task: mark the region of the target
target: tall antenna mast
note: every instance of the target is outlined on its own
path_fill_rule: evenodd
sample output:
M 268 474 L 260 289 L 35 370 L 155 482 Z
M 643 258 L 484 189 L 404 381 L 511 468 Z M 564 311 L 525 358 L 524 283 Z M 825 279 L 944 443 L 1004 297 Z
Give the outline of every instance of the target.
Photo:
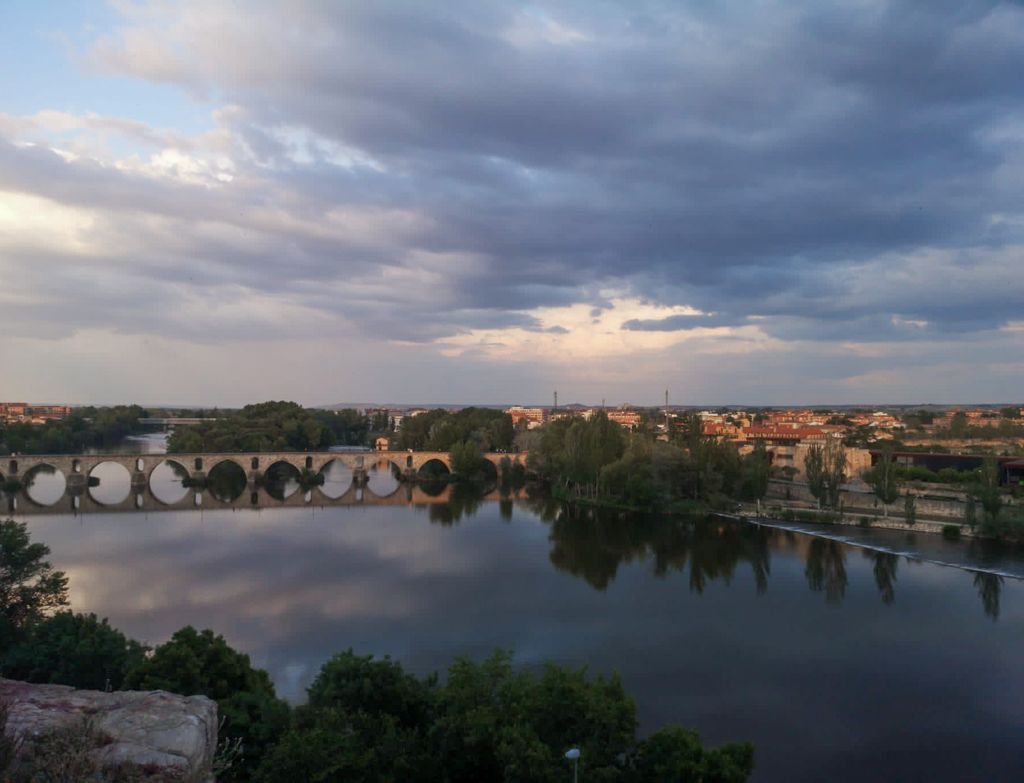
M 558 407 L 558 393 L 556 389 L 554 392 L 554 408 L 557 409 Z

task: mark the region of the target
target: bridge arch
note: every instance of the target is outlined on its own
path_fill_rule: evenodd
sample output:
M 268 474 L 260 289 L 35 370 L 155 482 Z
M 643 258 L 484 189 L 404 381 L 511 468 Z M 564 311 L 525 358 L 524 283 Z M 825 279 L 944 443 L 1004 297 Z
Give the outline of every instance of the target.
M 263 485 L 269 495 L 276 500 L 283 501 L 288 499 L 299 490 L 299 480 L 301 472 L 291 459 L 282 456 L 269 464 L 262 475 Z
M 339 458 L 332 458 L 323 463 L 318 472 L 324 478 L 318 489 L 320 494 L 329 499 L 333 500 L 344 496 L 351 488 L 355 482 L 356 472 L 349 464 L 347 460 Z
M 405 470 L 404 465 L 396 462 L 395 457 L 401 458 L 402 455 L 395 455 L 378 453 L 364 461 L 367 490 L 376 497 L 382 498 L 392 496 L 396 490 L 400 488 Z
M 206 488 L 215 500 L 225 503 L 232 503 L 240 497 L 244 492 L 248 483 L 248 478 L 244 466 L 244 460 L 236 459 L 222 459 L 211 467 L 206 475 Z
M 131 472 L 121 460 L 101 459 L 88 468 L 87 477 L 87 485 L 89 496 L 96 503 L 103 506 L 117 505 L 124 502 L 131 493 Z
M 238 456 L 228 455 L 217 455 L 205 461 L 205 472 L 208 477 L 217 468 L 226 463 L 236 466 L 241 470 L 243 475 L 247 475 L 247 465 L 251 464 L 252 460 L 248 460 L 242 455 Z
M 430 478 L 434 477 L 441 478 L 451 475 L 450 463 L 437 457 L 432 457 L 421 462 L 416 472 L 419 478 Z
M 186 483 L 190 478 L 191 474 L 187 466 L 188 460 L 183 461 L 168 455 L 156 461 L 146 472 L 146 485 L 150 494 L 156 502 L 164 506 L 174 506 L 181 503 L 189 493 L 189 488 Z
M 53 463 L 46 461 L 41 461 L 29 467 L 21 474 L 15 474 L 10 477 L 20 479 L 22 487 L 22 493 L 30 503 L 40 507 L 52 507 L 67 493 L 67 478 L 61 470 Z

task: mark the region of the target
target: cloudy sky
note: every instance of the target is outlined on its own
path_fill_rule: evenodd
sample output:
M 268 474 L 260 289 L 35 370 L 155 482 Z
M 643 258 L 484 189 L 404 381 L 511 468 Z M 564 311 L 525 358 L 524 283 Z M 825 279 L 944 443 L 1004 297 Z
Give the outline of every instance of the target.
M 1020 401 L 1024 391 L 1024 7 L 1015 3 L 859 0 L 844 2 L 461 2 L 9 2 L 0 11 L 0 398 L 36 401 L 238 404 L 275 397 L 301 401 L 546 402 L 557 387 L 561 401 L 656 403 L 668 387 L 673 403 L 802 403 Z

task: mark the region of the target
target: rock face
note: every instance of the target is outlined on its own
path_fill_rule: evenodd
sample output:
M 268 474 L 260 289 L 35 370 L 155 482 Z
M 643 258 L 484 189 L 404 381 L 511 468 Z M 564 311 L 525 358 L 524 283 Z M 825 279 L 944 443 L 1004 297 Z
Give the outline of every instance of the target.
M 211 769 L 217 742 L 217 707 L 215 702 L 203 696 L 184 697 L 160 691 L 144 692 L 125 691 L 108 693 L 80 690 L 58 685 L 39 685 L 0 679 L 0 704 L 6 705 L 8 715 L 4 733 L 10 738 L 20 738 L 27 743 L 52 732 L 87 722 L 103 742 L 91 753 L 101 767 L 127 763 L 139 765 L 151 770 L 170 773 L 184 780 L 212 780 Z

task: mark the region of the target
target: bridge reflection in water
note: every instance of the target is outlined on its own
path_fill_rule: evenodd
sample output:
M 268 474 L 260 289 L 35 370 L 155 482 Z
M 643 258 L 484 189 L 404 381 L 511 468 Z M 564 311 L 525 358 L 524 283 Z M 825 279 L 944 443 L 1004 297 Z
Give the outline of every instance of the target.
M 313 453 L 16 456 L 0 461 L 0 484 L 4 484 L 3 509 L 15 515 L 72 514 L 204 509 L 278 508 L 374 505 L 439 505 L 451 502 L 453 490 L 442 478 L 451 470 L 447 453 L 374 452 L 356 453 L 319 452 Z M 524 465 L 525 454 L 485 454 L 497 486 L 515 465 Z M 122 492 L 112 491 L 107 478 L 99 478 L 109 468 L 123 475 Z M 507 489 L 486 491 L 479 500 L 507 500 L 518 496 Z M 159 479 L 161 468 L 174 477 L 170 482 L 172 500 Z M 374 479 L 390 474 L 384 488 Z M 40 498 L 37 483 L 47 484 Z

